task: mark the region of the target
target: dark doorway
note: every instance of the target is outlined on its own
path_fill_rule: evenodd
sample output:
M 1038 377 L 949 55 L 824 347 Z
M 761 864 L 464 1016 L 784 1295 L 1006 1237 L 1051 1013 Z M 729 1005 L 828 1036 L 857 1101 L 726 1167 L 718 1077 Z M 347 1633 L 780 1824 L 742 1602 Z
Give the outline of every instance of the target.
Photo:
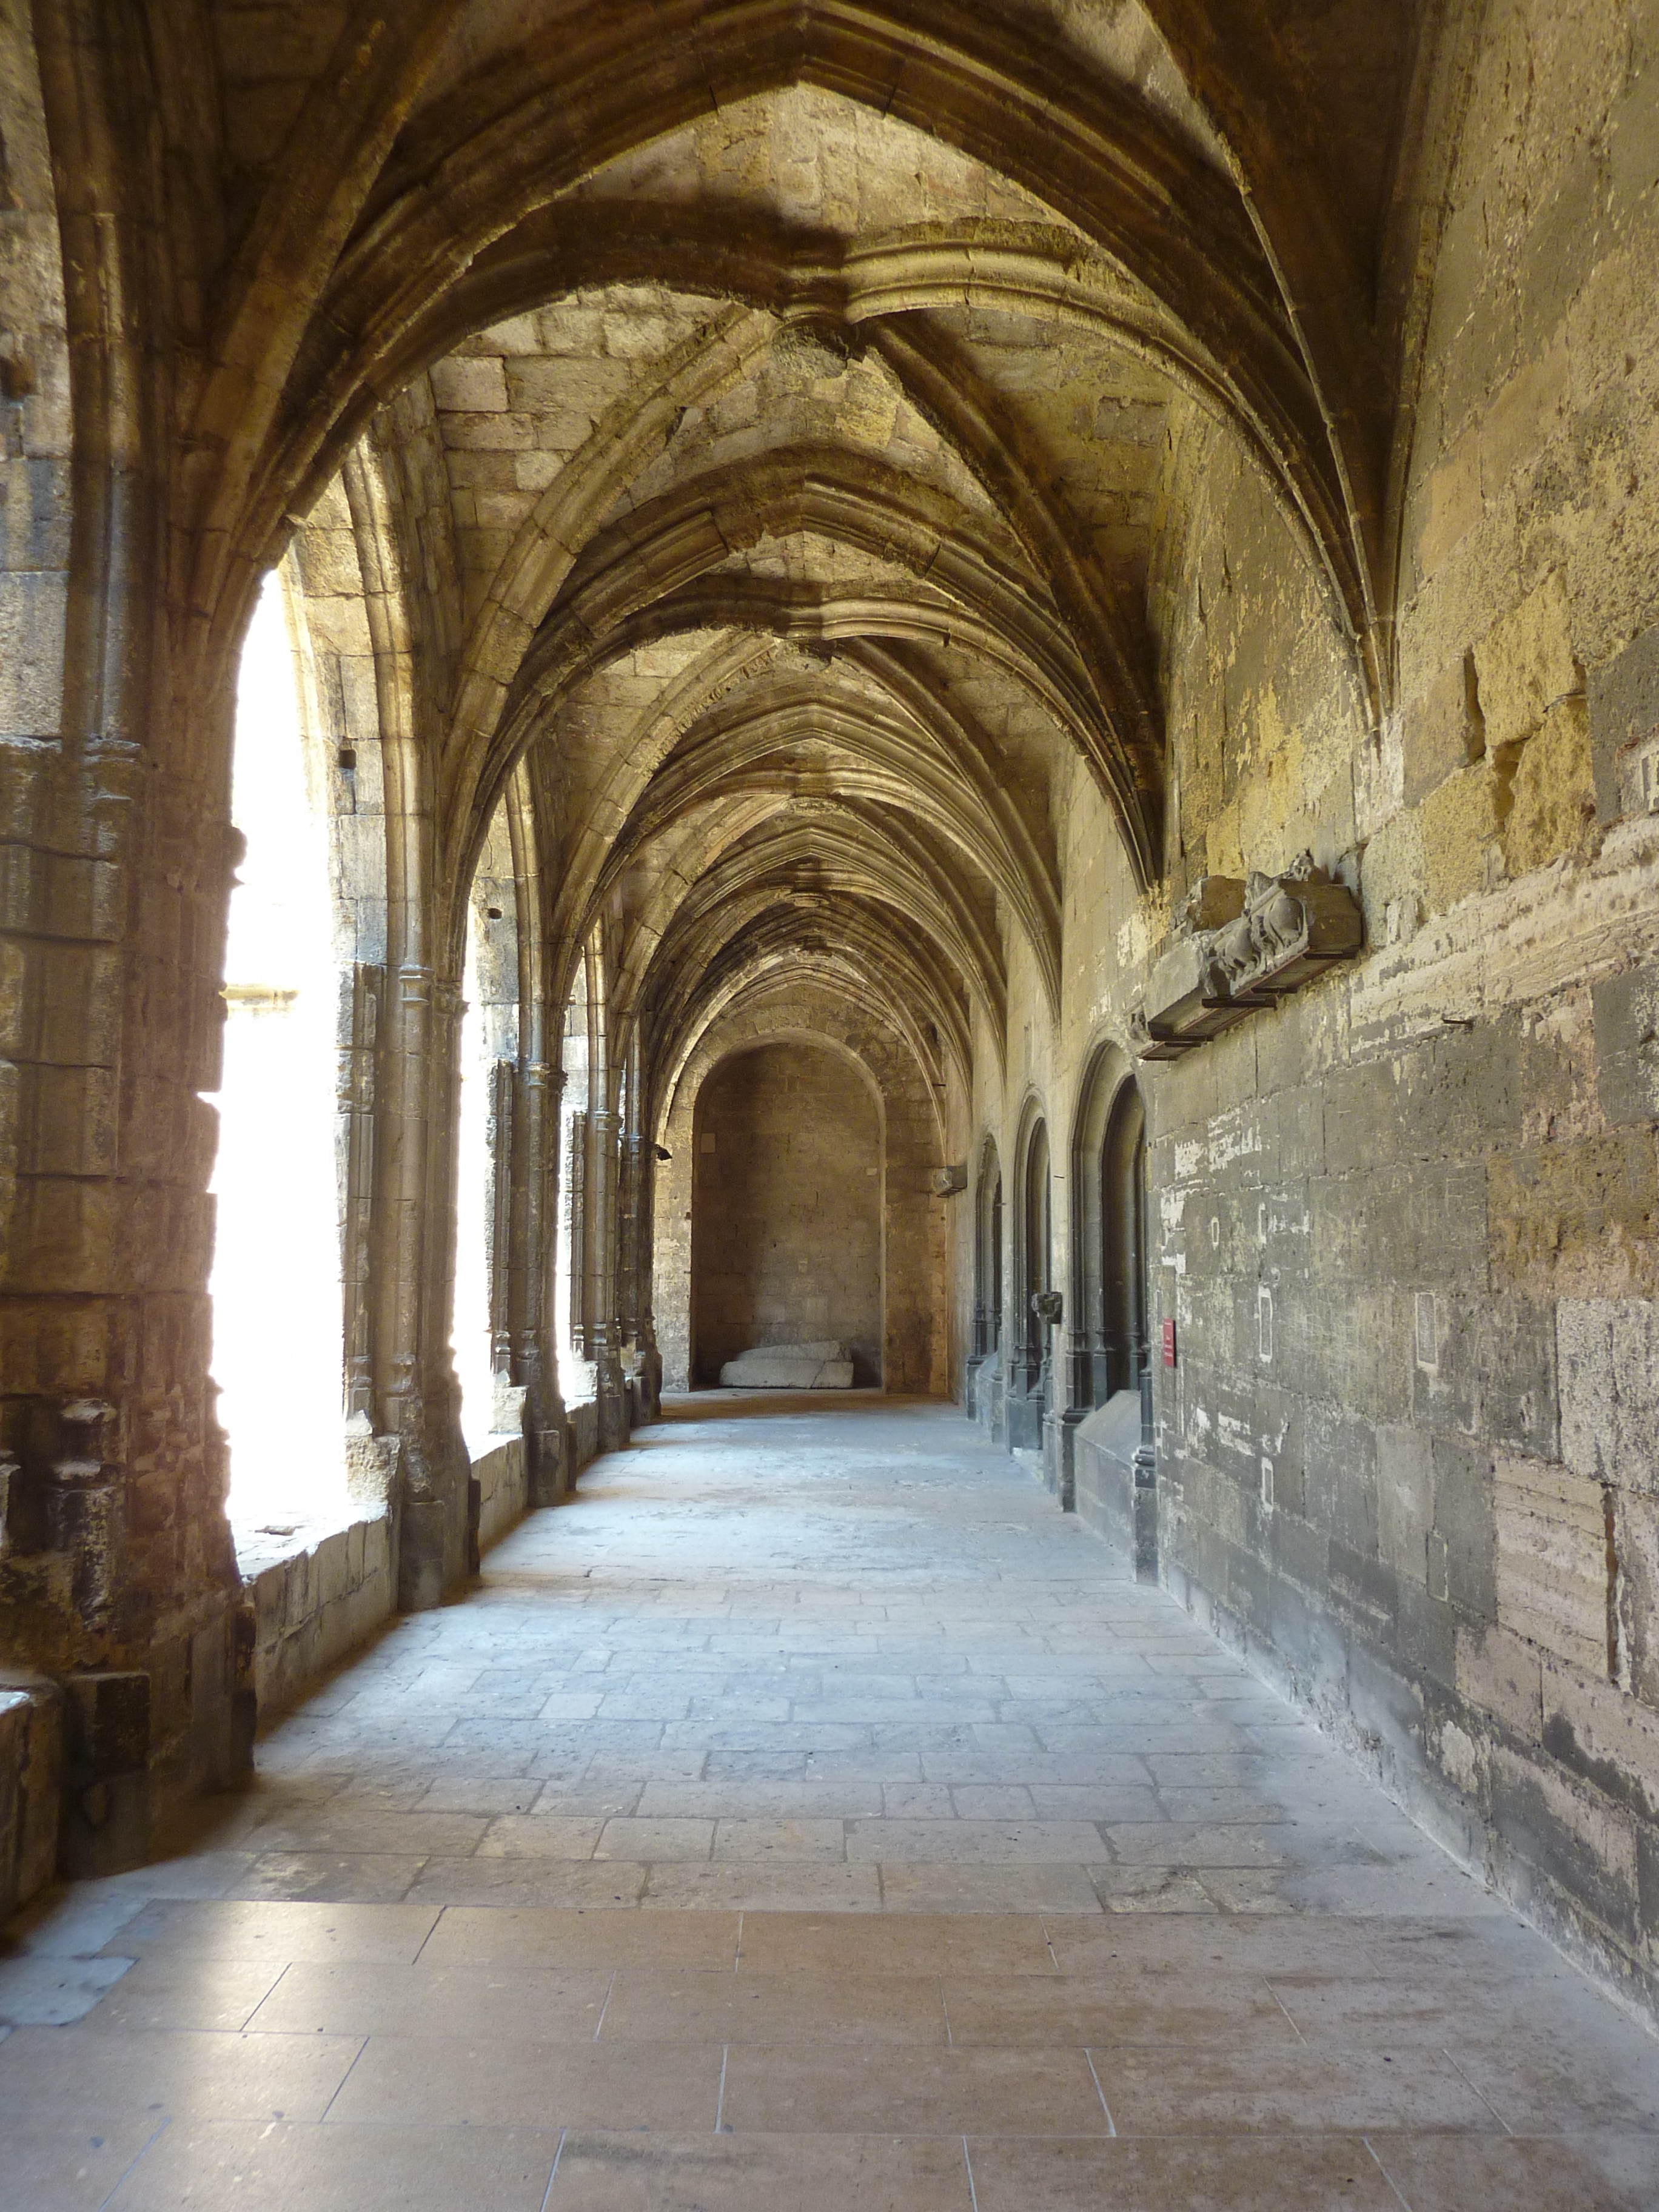
M 1077 1319 L 1073 1336 L 1073 1389 L 1082 1402 L 1098 1407 L 1120 1390 L 1137 1388 L 1147 1358 L 1147 1188 L 1145 1109 L 1138 1085 L 1118 1054 L 1109 1049 L 1097 1057 L 1085 1089 L 1073 1156 Z

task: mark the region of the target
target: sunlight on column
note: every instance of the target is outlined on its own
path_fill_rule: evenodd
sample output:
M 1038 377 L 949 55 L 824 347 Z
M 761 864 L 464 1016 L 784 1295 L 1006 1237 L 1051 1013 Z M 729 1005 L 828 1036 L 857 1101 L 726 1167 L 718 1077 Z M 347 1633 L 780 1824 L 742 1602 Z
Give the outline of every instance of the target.
M 461 1088 L 456 1158 L 456 1203 L 457 1243 L 452 1343 L 455 1369 L 463 1392 L 462 1427 L 469 1449 L 475 1457 L 486 1449 L 492 1427 L 494 1389 L 491 1358 L 486 1215 L 491 1181 L 488 1133 L 491 1064 L 486 1054 L 486 1027 L 479 969 L 476 917 L 470 917 L 465 971 L 467 999 L 461 1034 Z
M 225 991 L 228 1004 L 218 1157 L 211 1187 L 216 1201 L 216 1243 L 210 1285 L 220 1418 L 231 1440 L 230 1514 L 238 1527 L 342 1519 L 345 1508 L 342 1396 L 343 1326 L 336 1159 L 336 984 L 324 814 L 309 803 L 292 659 L 277 579 L 267 578 L 246 643 L 239 678 L 232 817 L 248 842 L 230 906 Z

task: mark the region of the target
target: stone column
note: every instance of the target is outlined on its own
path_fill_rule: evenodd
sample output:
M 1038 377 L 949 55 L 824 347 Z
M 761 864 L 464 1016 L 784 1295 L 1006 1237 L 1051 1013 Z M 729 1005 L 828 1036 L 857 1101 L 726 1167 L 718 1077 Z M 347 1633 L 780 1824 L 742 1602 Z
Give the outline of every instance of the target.
M 123 26 L 81 10 L 12 9 L 0 26 L 0 60 L 8 76 L 7 349 L 0 423 L 14 478 L 0 569 L 0 1459 L 9 1469 L 0 1529 L 0 1660 L 58 1676 L 76 1719 L 67 1775 L 66 1830 L 105 1870 L 143 1856 L 151 1808 L 228 1778 L 247 1751 L 235 1701 L 240 1578 L 224 1508 L 228 1462 L 208 1373 L 215 1115 L 200 1097 L 219 1083 L 222 951 L 232 854 L 228 799 L 233 693 L 222 669 L 187 683 L 173 658 L 190 650 L 195 609 L 163 618 L 158 554 L 170 520 L 162 419 L 169 364 L 154 289 L 149 170 L 129 158 L 132 117 L 155 113 L 140 54 L 123 51 Z M 121 1706 L 122 1725 L 92 1725 Z
M 465 1000 L 459 979 L 447 975 L 434 979 L 432 1000 L 430 1096 L 426 1146 L 426 1232 L 423 1241 L 423 1289 L 422 1332 L 423 1417 L 422 1427 L 428 1468 L 428 1480 L 441 1498 L 445 1507 L 443 1587 L 478 1570 L 481 1498 L 461 1425 L 462 1389 L 454 1365 L 453 1342 L 461 1080 L 460 1047 Z
M 1150 1364 L 1144 1364 L 1138 1382 L 1140 1403 L 1140 1437 L 1133 1455 L 1134 1546 L 1136 1577 L 1140 1581 L 1156 1583 L 1159 1577 L 1158 1474 L 1153 1376 Z
M 624 1124 L 620 1129 L 617 1141 L 616 1300 L 617 1341 L 630 1417 L 642 1404 L 638 1396 L 638 1237 L 637 1198 L 640 1151 L 638 1139 Z
M 649 1417 L 655 1419 L 661 1411 L 662 1359 L 655 1333 L 653 1268 L 653 1225 L 654 1221 L 657 1160 L 653 1144 L 643 1135 L 639 1139 L 638 1186 L 636 1202 L 636 1259 L 638 1340 L 641 1358 L 641 1386 L 643 1404 Z

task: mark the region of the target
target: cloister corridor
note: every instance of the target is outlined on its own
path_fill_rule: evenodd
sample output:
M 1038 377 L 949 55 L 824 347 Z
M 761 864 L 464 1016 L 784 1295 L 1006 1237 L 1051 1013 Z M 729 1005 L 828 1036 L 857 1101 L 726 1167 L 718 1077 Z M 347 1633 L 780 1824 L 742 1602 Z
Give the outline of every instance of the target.
M 49 1892 L 0 1971 L 18 2025 L 0 2040 L 0 2203 L 7 2212 L 159 2212 L 164 2207 L 503 2212 L 1060 2212 L 1065 2208 L 1632 2208 L 1659 2203 L 1659 2044 L 1408 1821 L 1350 1759 L 1118 1556 L 948 1406 L 859 1394 L 836 1401 L 708 1395 L 684 1400 L 586 1472 L 572 1500 L 524 1520 L 455 1601 L 404 1618 L 263 1737 L 252 1784 L 197 1806 L 192 1827 L 145 1870 Z

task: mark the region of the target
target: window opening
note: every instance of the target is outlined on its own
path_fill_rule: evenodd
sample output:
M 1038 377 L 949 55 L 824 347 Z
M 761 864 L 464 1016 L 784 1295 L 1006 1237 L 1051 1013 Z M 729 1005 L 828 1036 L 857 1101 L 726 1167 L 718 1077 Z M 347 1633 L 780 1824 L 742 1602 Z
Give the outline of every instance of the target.
M 219 1418 L 230 1440 L 230 1517 L 246 1534 L 343 1519 L 346 1510 L 342 1407 L 343 1328 L 336 1132 L 337 976 L 328 881 L 326 815 L 321 792 L 309 787 L 293 659 L 277 576 L 267 578 L 251 623 L 240 667 L 233 766 L 232 818 L 246 842 L 230 903 L 223 993 L 227 1008 L 216 1161 L 210 1185 L 216 1212 L 215 1253 L 210 1283 Z
M 495 1177 L 489 1145 L 492 1065 L 477 909 L 470 910 L 465 964 L 465 1000 L 461 1025 L 459 1095 L 455 1161 L 456 1251 L 452 1337 L 455 1370 L 462 1390 L 462 1429 L 470 1450 L 476 1458 L 483 1449 L 494 1422 L 489 1283 L 489 1227 Z
M 588 1117 L 590 1101 L 590 1030 L 586 957 L 579 961 L 565 1014 L 562 1043 L 564 1085 L 559 1138 L 558 1204 L 554 1260 L 555 1319 L 563 1394 L 568 1405 L 592 1397 L 594 1380 L 587 1363 L 586 1327 L 586 1218 Z

